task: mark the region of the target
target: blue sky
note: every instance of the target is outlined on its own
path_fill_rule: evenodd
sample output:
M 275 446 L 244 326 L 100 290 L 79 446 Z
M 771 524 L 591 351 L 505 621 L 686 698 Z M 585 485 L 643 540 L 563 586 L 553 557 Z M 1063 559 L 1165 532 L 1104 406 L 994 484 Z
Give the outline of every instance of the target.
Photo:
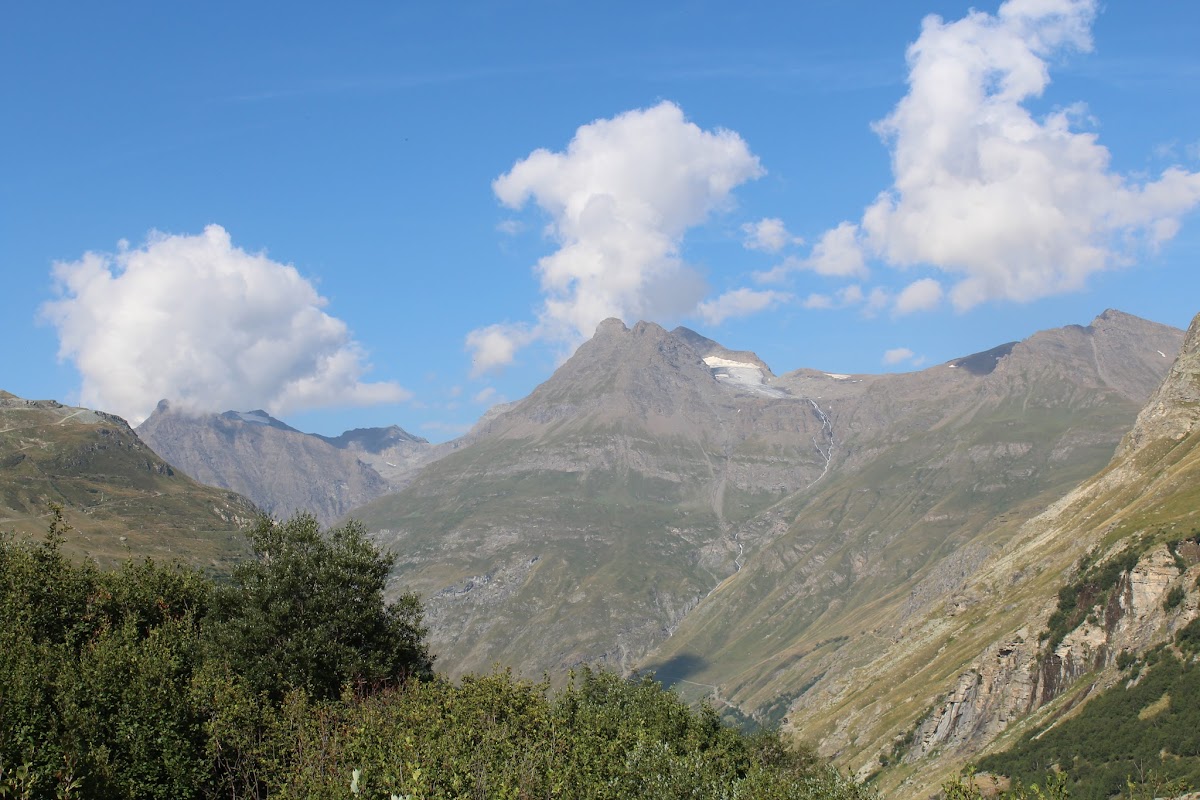
M 734 349 L 753 349 L 779 373 L 804 366 L 845 373 L 912 370 L 1068 323 L 1085 324 L 1108 306 L 1181 327 L 1200 309 L 1200 7 L 1181 2 L 1093 4 L 1084 0 L 1012 0 L 1008 3 L 848 2 L 603 4 L 526 3 L 196 4 L 9 4 L 1 13 L 0 309 L 9 333 L 0 387 L 21 395 L 97 406 L 138 420 L 163 396 L 195 409 L 266 407 L 295 426 L 323 433 L 394 423 L 436 441 L 458 434 L 494 402 L 525 396 L 607 315 L 687 325 Z

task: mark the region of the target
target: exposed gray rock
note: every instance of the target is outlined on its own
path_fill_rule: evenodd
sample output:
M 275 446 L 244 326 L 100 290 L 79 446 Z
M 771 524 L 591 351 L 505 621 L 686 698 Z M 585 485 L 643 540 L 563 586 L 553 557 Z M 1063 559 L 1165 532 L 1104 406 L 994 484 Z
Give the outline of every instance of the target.
M 300 432 L 261 411 L 198 415 L 172 409 L 166 400 L 138 427 L 138 434 L 164 459 L 199 482 L 236 491 L 272 515 L 285 519 L 299 511 L 311 512 L 324 524 L 333 524 L 353 508 L 403 486 L 408 477 L 437 453 L 435 446 L 396 427 L 348 431 L 338 437 L 324 437 Z

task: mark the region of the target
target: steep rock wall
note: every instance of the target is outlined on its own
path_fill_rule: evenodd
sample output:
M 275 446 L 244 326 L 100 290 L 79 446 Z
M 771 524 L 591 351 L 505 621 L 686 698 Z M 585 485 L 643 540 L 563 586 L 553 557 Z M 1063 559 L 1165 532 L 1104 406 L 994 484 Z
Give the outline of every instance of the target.
M 1104 609 L 1099 609 L 1066 635 L 1051 654 L 1043 654 L 1038 640 L 1027 626 L 987 648 L 972 667 L 961 674 L 953 688 L 918 725 L 904 760 L 912 762 L 940 749 L 958 751 L 967 756 L 979 752 L 1012 723 L 1049 705 L 1085 675 L 1094 674 L 1094 682 L 1084 696 L 1110 685 L 1118 679 L 1115 663 L 1122 650 L 1137 654 L 1173 637 L 1177 631 L 1197 616 L 1200 594 L 1195 586 L 1200 567 L 1194 563 L 1183 572 L 1166 546 L 1158 546 L 1145 553 L 1131 571 L 1121 576 Z M 1185 589 L 1184 601 L 1168 610 L 1163 605 L 1169 591 L 1177 586 Z

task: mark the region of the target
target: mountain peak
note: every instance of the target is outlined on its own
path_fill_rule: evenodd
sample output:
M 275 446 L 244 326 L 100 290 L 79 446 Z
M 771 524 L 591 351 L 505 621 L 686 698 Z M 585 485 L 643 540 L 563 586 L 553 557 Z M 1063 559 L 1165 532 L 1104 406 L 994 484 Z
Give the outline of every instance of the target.
M 1093 326 L 1105 322 L 1143 321 L 1140 318 L 1117 309 L 1110 308 L 1105 310 L 1094 319 L 1092 323 Z
M 616 334 L 628 333 L 628 329 L 621 319 L 614 317 L 610 317 L 600 322 L 595 331 L 594 337 L 608 336 Z
M 636 323 L 631 332 L 635 336 L 646 336 L 648 335 L 656 337 L 667 335 L 666 329 L 654 322 L 642 320 Z
M 230 410 L 219 415 L 222 419 L 236 421 L 253 425 L 261 425 L 286 431 L 301 433 L 300 431 L 273 417 L 263 409 L 257 409 L 245 412 Z
M 409 433 L 396 424 L 381 428 L 358 428 L 346 431 L 336 437 L 317 436 L 338 449 L 347 449 L 355 446 L 367 452 L 378 454 L 390 447 L 403 443 L 428 444 L 427 440 Z
M 671 331 L 671 336 L 687 344 L 703 359 L 708 359 L 714 357 L 729 361 L 752 365 L 761 369 L 765 378 L 771 378 L 775 377 L 769 366 L 755 352 L 744 350 L 732 350 L 684 326 L 680 326 Z

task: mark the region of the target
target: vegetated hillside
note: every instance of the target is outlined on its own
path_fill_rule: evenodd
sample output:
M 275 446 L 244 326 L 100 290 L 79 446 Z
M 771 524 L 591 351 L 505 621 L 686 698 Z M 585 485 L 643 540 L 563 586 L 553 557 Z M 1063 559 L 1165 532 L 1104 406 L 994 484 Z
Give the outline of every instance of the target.
M 138 427 L 138 435 L 171 464 L 202 483 L 239 492 L 276 517 L 287 518 L 300 511 L 312 512 L 325 525 L 337 520 L 351 508 L 402 487 L 413 472 L 440 452 L 439 448 L 396 427 L 350 430 L 335 438 L 300 432 L 262 411 L 195 414 L 173 409 L 166 400 Z
M 389 562 L 373 549 L 356 524 L 322 532 L 310 514 L 281 523 L 259 518 L 250 534 L 254 553 L 221 582 L 179 565 L 130 560 L 111 571 L 69 561 L 60 550 L 61 518 L 52 518 L 50 536 L 37 544 L 0 539 L 0 797 L 33 800 L 83 796 L 92 800 L 200 800 L 259 797 L 554 798 L 561 800 L 719 800 L 869 800 L 872 794 L 806 751 L 791 750 L 773 733 L 750 736 L 720 723 L 711 709 L 693 709 L 649 678 L 634 681 L 610 672 L 578 671 L 559 692 L 501 671 L 453 682 L 433 675 L 417 598 L 407 594 L 393 605 L 382 598 Z
M 0 391 L 0 530 L 38 537 L 46 532 L 50 502 L 62 505 L 65 520 L 73 527 L 63 545 L 75 555 L 86 554 L 107 565 L 134 555 L 150 555 L 160 559 L 176 558 L 193 565 L 227 572 L 232 561 L 249 552 L 240 531 L 257 513 L 252 503 L 237 494 L 199 484 L 175 470 L 147 447 L 121 418 L 101 412 L 66 406 L 51 400 L 25 400 Z
M 898 796 L 924 796 L 970 760 L 1053 727 L 1122 679 L 1119 668 L 1194 625 L 1198 602 L 1200 500 L 1200 317 L 1196 318 L 1162 386 L 1152 396 L 1107 467 L 1034 518 L 1017 525 L 1001 523 L 991 529 L 983 556 L 957 562 L 958 570 L 902 599 L 916 608 L 896 631 L 872 627 L 881 642 L 873 658 L 854 663 L 823 691 L 807 691 L 790 706 L 789 725 L 862 776 L 878 773 L 875 785 Z
M 524 400 L 483 423 L 449 456 L 424 470 L 407 489 L 353 511 L 397 557 L 396 579 L 424 596 L 443 668 L 455 673 L 505 662 L 534 674 L 583 661 L 652 668 L 693 696 L 707 696 L 733 713 L 778 722 L 802 696 L 828 703 L 859 685 L 854 670 L 879 658 L 1029 518 L 1103 466 L 1168 367 L 1181 339 L 1181 331 L 1110 311 L 1087 327 L 1071 326 L 906 376 L 846 376 L 803 370 L 776 379 L 754 355 L 728 350 L 692 332 L 609 321 L 554 376 Z M 852 750 L 835 742 L 827 751 L 848 756 Z

